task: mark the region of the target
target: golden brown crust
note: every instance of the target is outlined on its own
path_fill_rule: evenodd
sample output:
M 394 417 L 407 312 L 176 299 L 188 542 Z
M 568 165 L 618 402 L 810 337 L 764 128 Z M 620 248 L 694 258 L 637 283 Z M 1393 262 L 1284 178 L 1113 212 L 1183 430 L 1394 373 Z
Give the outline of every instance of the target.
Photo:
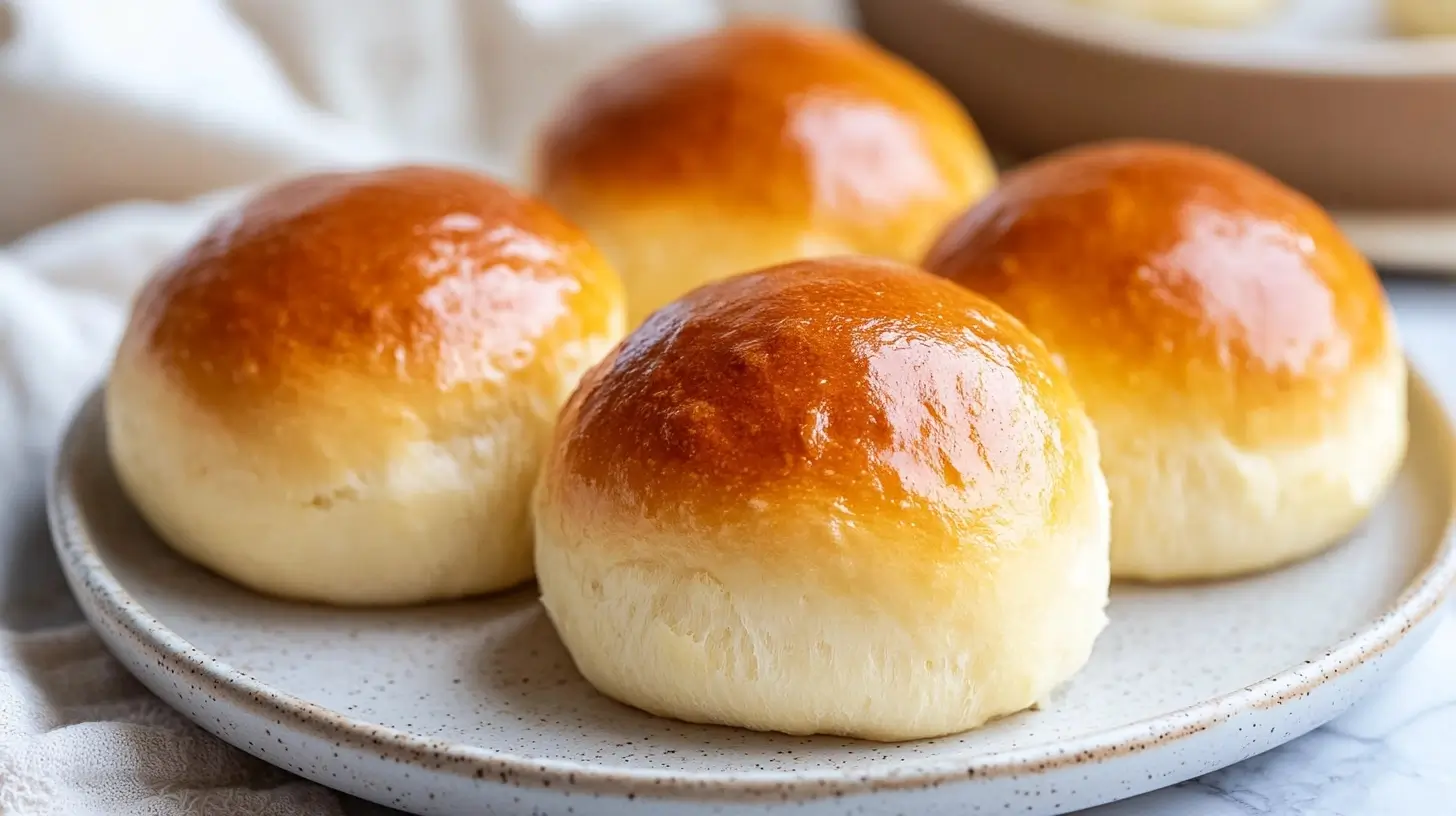
M 555 375 L 555 346 L 609 333 L 622 310 L 621 284 L 581 233 L 544 205 L 482 176 L 456 169 L 403 167 L 377 171 L 320 174 L 292 181 L 261 193 L 240 210 L 217 221 L 193 247 L 154 278 L 141 295 L 120 355 L 143 354 L 212 409 L 248 404 L 261 392 L 285 399 L 311 394 L 323 379 L 346 377 L 412 390 L 439 391 L 502 382 L 520 373 Z
M 915 69 L 851 35 L 776 26 L 731 28 L 650 50 L 583 87 L 542 135 L 536 161 L 541 195 L 569 213 L 593 206 L 629 207 L 666 200 L 740 214 L 811 219 L 823 224 L 893 235 L 947 204 L 960 208 L 994 184 L 994 171 L 976 129 L 959 106 L 945 91 Z
M 712 530 L 750 517 L 819 510 L 848 525 L 899 524 L 903 539 L 954 550 L 970 526 L 982 530 L 1056 515 L 1061 494 L 1086 476 L 1087 428 L 1079 401 L 1038 340 L 996 306 L 958 287 L 901 264 L 860 258 L 836 258 L 793 263 L 712 283 L 657 312 L 588 375 L 563 412 L 547 474 L 553 500 L 615 508 L 655 527 L 677 524 Z
M 1018 317 L 1064 358 L 1089 407 L 1102 395 L 1163 413 L 1170 421 L 1213 422 L 1240 442 L 1313 437 L 1323 431 L 1321 402 L 1340 396 L 1351 376 L 1389 358 L 1396 342 L 1385 297 L 1370 266 L 1317 205 L 1251 166 L 1212 151 L 1169 143 L 1130 141 L 1090 146 L 1053 155 L 1006 175 L 1003 186 L 948 227 L 925 259 L 925 268 L 987 296 Z

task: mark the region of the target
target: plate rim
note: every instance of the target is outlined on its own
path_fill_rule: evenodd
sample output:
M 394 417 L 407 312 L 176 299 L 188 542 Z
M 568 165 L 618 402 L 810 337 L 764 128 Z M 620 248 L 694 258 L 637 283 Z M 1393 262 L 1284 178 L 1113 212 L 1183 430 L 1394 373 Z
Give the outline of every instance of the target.
M 1379 271 L 1390 274 L 1401 274 L 1441 279 L 1456 279 L 1456 209 L 1410 210 L 1336 209 L 1329 214 L 1340 228 Z
M 353 747 L 418 755 L 421 750 L 446 761 L 440 771 L 464 778 L 509 778 L 511 784 L 546 788 L 567 779 L 575 791 L 610 795 L 641 795 L 651 799 L 720 802 L 746 797 L 803 800 L 930 788 L 951 782 L 1036 775 L 1067 766 L 1133 753 L 1208 729 L 1234 713 L 1254 708 L 1278 708 L 1393 648 L 1442 605 L 1456 581 L 1456 431 L 1438 395 L 1413 366 L 1407 384 L 1412 410 L 1426 415 L 1450 475 L 1447 517 L 1430 559 L 1383 612 L 1315 658 L 1233 691 L 1155 716 L 1070 740 L 997 753 L 975 762 L 928 759 L 857 774 L 834 771 L 727 773 L 705 771 L 621 770 L 440 741 L 344 715 L 271 686 L 192 645 L 137 602 L 104 563 L 84 527 L 67 469 L 90 421 L 100 421 L 105 385 L 96 388 L 73 413 L 47 474 L 46 506 L 52 541 L 71 591 L 79 598 L 84 592 L 99 611 L 108 609 L 112 623 L 120 623 L 156 658 L 213 683 L 232 698 L 226 702 L 256 714 L 288 719 L 287 726 L 320 739 L 347 740 Z

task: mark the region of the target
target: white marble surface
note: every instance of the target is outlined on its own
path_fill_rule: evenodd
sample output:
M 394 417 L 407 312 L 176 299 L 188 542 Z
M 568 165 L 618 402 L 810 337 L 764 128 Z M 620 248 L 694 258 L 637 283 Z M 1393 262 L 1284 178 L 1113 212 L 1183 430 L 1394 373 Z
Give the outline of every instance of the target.
M 1389 682 L 1341 718 L 1303 738 L 1229 768 L 1177 786 L 1086 812 L 1098 816 L 1242 816 L 1253 814 L 1277 816 L 1442 816 L 1456 813 L 1456 621 L 1448 604 L 1445 620 L 1428 645 Z M 1411 357 L 1451 408 L 1456 408 L 1456 282 L 1399 279 L 1388 283 Z
M 1385 686 L 1341 718 L 1303 738 L 1239 764 L 1183 784 L 1084 813 L 1100 816 L 1245 816 L 1256 814 L 1279 816 L 1427 816 L 1456 813 L 1456 652 L 1456 622 L 1448 618 L 1428 646 Z

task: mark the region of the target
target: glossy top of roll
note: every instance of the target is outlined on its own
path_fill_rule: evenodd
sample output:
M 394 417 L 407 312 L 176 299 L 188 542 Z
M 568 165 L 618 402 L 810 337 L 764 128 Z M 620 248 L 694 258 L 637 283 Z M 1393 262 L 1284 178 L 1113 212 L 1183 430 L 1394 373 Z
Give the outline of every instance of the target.
M 970 292 L 902 264 L 858 258 L 837 258 L 793 263 L 707 285 L 659 311 L 588 375 L 562 414 L 555 451 L 562 461 L 547 470 L 617 508 L 651 523 L 711 525 L 778 516 L 815 506 L 851 525 L 904 524 L 904 541 L 923 539 L 936 547 L 956 547 L 967 527 L 1046 521 L 1067 485 L 1084 477 L 1086 421 L 1077 398 L 1040 343 L 1004 311 Z
M 218 220 L 194 246 L 159 274 L 141 294 L 123 351 L 145 352 L 214 409 L 244 404 L 260 393 L 305 395 L 326 379 L 347 376 L 407 388 L 448 389 L 461 383 L 497 383 L 519 373 L 557 365 L 542 349 L 604 332 L 622 303 L 621 284 L 583 235 L 544 205 L 477 174 L 444 168 L 405 167 L 375 171 L 320 174 L 292 181 L 263 192 L 236 211 Z
M 994 172 L 976 130 L 956 101 L 922 73 L 864 41 L 845 33 L 762 25 L 727 29 L 659 47 L 600 75 L 564 106 L 562 115 L 543 133 L 536 161 L 540 187 L 551 201 L 604 197 L 624 206 L 669 196 L 705 199 L 722 208 L 761 214 L 804 213 L 861 221 L 924 200 L 969 200 L 994 182 Z
M 1047 157 L 1008 174 L 1000 188 L 948 227 L 926 258 L 925 268 L 984 294 L 1024 320 L 1057 353 L 1075 357 L 1078 388 L 1121 389 L 1157 405 L 1175 399 L 1181 410 L 1204 414 L 1234 429 L 1296 434 L 1319 426 L 1297 410 L 1337 395 L 1349 377 L 1388 357 L 1396 340 L 1385 296 L 1371 267 L 1319 206 L 1259 170 L 1216 152 L 1177 144 L 1133 141 L 1094 145 Z M 1280 414 L 1262 410 L 1276 406 L 1297 409 Z

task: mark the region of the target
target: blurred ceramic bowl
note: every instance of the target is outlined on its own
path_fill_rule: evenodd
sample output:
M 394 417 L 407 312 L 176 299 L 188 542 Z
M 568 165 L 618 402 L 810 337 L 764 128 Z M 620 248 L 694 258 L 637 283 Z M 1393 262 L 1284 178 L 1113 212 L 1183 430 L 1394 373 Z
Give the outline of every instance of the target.
M 1186 140 L 1224 150 L 1259 165 L 1332 209 L 1359 245 L 1383 266 L 1456 272 L 1456 39 L 1401 39 L 1385 34 L 1381 0 L 1292 0 L 1266 24 L 1231 31 L 1169 26 L 1059 0 L 857 0 L 862 23 L 868 35 L 925 69 L 960 96 L 992 144 L 1013 157 L 1026 157 L 1093 140 L 1135 136 Z

